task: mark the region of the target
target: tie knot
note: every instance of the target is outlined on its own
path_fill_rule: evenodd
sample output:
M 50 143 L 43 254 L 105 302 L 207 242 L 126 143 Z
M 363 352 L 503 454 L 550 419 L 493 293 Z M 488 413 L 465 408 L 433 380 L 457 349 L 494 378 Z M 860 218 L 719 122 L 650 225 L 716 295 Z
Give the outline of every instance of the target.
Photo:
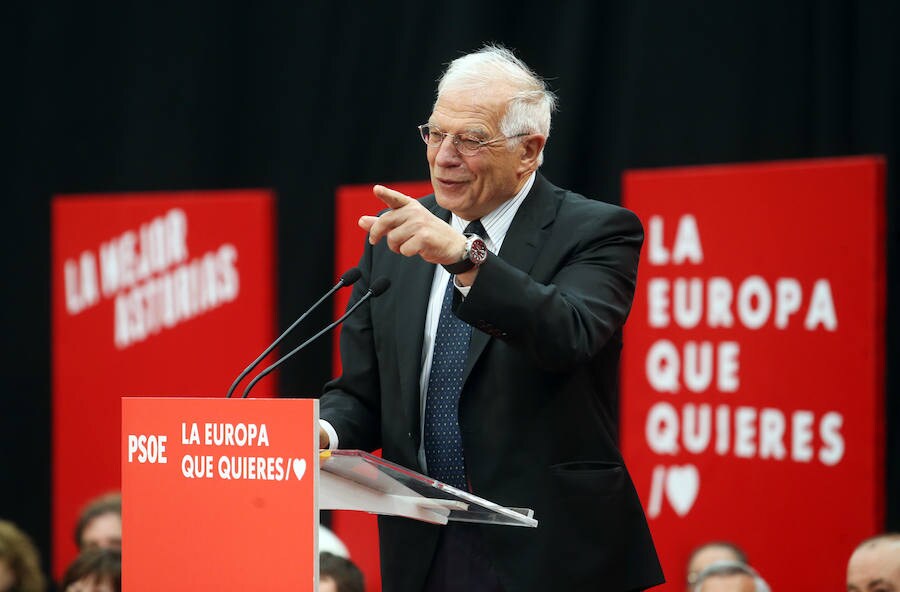
M 487 234 L 485 229 L 480 220 L 474 220 L 467 225 L 464 231 L 464 234 L 473 234 L 477 235 L 481 238 L 487 240 Z

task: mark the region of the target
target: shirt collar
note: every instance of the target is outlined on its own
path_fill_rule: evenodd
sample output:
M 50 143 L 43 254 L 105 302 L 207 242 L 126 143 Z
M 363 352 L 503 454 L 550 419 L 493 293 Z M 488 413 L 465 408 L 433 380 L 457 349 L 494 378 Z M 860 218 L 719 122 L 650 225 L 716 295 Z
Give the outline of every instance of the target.
M 512 198 L 505 201 L 492 211 L 480 219 L 488 236 L 483 237 L 489 250 L 495 253 L 499 252 L 500 248 L 515 215 L 534 183 L 537 172 L 533 172 L 519 191 Z M 462 232 L 470 221 L 464 220 L 455 214 L 451 214 L 451 224 L 457 231 Z

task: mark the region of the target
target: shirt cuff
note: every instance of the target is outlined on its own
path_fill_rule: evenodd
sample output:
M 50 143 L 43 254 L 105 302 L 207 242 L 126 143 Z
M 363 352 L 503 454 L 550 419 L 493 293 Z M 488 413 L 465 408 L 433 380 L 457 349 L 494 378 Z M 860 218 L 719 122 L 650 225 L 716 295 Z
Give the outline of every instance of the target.
M 328 450 L 334 450 L 338 449 L 339 439 L 338 441 L 338 436 L 333 426 L 326 420 L 320 419 L 319 423 L 323 430 L 324 429 L 329 438 L 329 445 Z
M 453 278 L 453 284 L 456 289 L 460 292 L 463 298 L 467 297 L 470 290 L 472 286 L 464 286 L 460 285 L 457 280 L 455 275 Z

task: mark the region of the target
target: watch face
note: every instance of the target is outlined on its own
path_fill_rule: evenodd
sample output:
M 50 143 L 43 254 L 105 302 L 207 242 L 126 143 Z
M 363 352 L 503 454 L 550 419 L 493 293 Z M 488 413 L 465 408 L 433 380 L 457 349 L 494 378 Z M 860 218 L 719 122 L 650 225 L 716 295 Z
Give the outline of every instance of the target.
M 476 265 L 481 265 L 486 259 L 488 250 L 484 241 L 477 237 L 472 240 L 469 250 L 469 260 Z

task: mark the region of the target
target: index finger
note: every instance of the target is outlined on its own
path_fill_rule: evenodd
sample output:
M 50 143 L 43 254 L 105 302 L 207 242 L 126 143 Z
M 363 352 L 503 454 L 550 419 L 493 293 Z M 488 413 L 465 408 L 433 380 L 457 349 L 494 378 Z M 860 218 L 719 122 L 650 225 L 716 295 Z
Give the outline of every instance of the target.
M 403 194 L 395 190 L 379 185 L 375 185 L 373 189 L 374 194 L 386 205 L 393 210 L 400 208 L 415 200 L 410 197 Z

